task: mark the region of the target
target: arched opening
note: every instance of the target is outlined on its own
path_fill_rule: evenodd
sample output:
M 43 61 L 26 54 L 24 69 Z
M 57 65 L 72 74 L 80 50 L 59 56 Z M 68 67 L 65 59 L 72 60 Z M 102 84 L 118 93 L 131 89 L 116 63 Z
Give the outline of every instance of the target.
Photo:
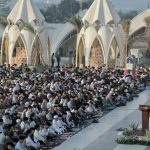
M 90 67 L 100 67 L 104 65 L 104 58 L 103 54 L 102 47 L 98 39 L 96 38 L 93 43 L 91 49 L 90 56 L 90 60 L 89 61 Z
M 44 61 L 43 57 L 42 53 L 43 55 L 43 50 L 41 42 L 38 36 L 35 38 L 35 40 L 32 47 L 31 60 L 31 66 L 35 66 L 44 65 L 45 64 Z
M 114 39 L 113 37 L 113 39 L 110 46 L 107 60 L 107 64 L 108 68 L 115 68 L 116 64 L 116 61 L 117 49 L 119 49 L 118 44 L 115 37 Z
M 1 56 L 2 60 L 2 64 L 7 63 L 8 63 L 8 42 L 6 36 L 5 36 L 3 40 L 2 47 L 2 58 Z
M 77 66 L 81 66 L 80 65 L 85 63 L 84 58 L 84 50 L 83 52 L 84 47 L 83 40 L 81 39 L 78 46 L 77 51 L 77 57 L 76 55 L 77 59 Z
M 11 64 L 16 64 L 18 66 L 22 64 L 27 64 L 27 52 L 24 44 L 20 36 L 17 40 L 13 50 L 11 60 Z
M 75 30 L 73 31 L 64 38 L 61 42 L 58 48 L 57 47 L 57 52 L 55 53 L 59 52 L 60 56 L 63 57 L 70 57 L 71 54 L 73 56 L 75 53 L 76 44 L 77 34 Z
M 144 57 L 146 56 L 146 54 L 148 46 L 147 32 L 145 27 L 143 27 L 141 28 L 136 31 L 131 35 L 130 36 L 128 44 L 128 51 L 129 49 L 128 54 L 130 55 L 128 56 L 133 55 L 136 57 L 137 61 L 137 63 L 139 63 L 141 65 L 146 64 L 150 64 L 149 58 Z
M 71 65 L 75 63 L 76 49 L 76 45 L 77 33 L 74 29 L 73 31 L 69 33 L 69 34 L 65 36 L 63 40 L 61 41 L 59 45 L 56 49 L 55 54 L 57 55 L 58 53 L 61 58 L 61 63 L 62 65 L 66 64 L 70 64 Z

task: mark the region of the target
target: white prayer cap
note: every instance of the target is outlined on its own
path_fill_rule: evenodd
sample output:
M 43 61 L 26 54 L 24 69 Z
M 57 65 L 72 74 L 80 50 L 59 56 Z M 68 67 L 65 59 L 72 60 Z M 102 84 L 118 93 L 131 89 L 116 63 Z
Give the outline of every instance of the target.
M 55 114 L 54 119 L 57 119 L 58 117 L 58 115 L 56 115 Z
M 21 120 L 19 119 L 17 119 L 16 122 L 17 123 L 21 122 Z
M 9 109 L 7 109 L 6 108 L 5 113 L 9 113 Z
M 73 113 L 76 111 L 73 109 L 70 111 Z
M 28 102 L 26 102 L 25 105 L 25 107 L 29 107 L 30 103 Z

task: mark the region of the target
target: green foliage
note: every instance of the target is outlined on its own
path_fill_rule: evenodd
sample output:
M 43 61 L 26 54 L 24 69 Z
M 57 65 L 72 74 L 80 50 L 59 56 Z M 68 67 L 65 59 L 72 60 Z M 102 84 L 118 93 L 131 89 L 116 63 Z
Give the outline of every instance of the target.
M 69 22 L 76 27 L 77 33 L 79 33 L 82 27 L 83 26 L 82 21 L 79 15 L 76 15 L 72 17 L 71 18 L 66 20 L 66 22 Z
M 13 2 L 10 2 L 13 0 L 0 0 L 0 9 L 1 15 L 6 15 L 7 16 L 9 14 L 10 10 L 11 10 L 9 6 L 11 5 L 9 4 Z
M 123 135 L 126 136 L 131 136 L 132 134 L 132 130 L 131 129 L 127 129 L 127 128 L 123 131 Z
M 21 32 L 22 29 L 29 31 L 34 34 L 36 34 L 36 31 L 34 27 L 29 23 L 22 20 L 20 20 L 17 24 Z
M 91 5 L 93 2 L 93 0 L 89 0 L 84 2 L 83 2 L 82 7 L 83 11 L 85 9 L 88 9 Z
M 130 21 L 128 20 L 124 20 L 124 18 L 121 22 L 121 24 L 125 33 L 128 34 L 129 34 L 130 25 Z
M 150 146 L 150 139 L 146 138 L 148 137 L 144 137 L 130 136 L 123 136 L 119 138 L 115 141 L 119 144 L 133 144 L 131 145 L 136 144 L 141 145 Z
M 58 9 L 56 5 L 52 5 L 45 10 L 41 10 L 41 11 L 44 16 L 46 21 L 51 23 L 55 23 L 59 22 L 59 14 Z
M 70 17 L 78 12 L 80 8 L 80 6 L 79 2 L 78 2 L 75 0 L 63 0 L 58 6 L 59 13 L 60 17 L 60 18 L 64 19 L 62 21 L 67 18 L 71 18 Z
M 138 140 L 138 138 L 136 137 L 128 136 L 124 136 L 122 137 L 121 137 L 116 140 L 118 142 L 116 143 L 123 144 L 136 144 Z
M 124 135 L 122 136 L 132 136 L 133 132 L 133 131 L 137 131 L 138 129 L 138 124 L 134 123 L 131 123 L 129 126 L 129 128 L 125 128 L 122 134 Z
M 120 144 L 136 144 L 141 145 L 150 146 L 150 131 L 147 130 L 146 132 L 146 136 L 138 136 L 133 133 L 137 131 L 138 131 L 138 124 L 132 123 L 132 124 L 128 126 L 131 128 L 127 129 L 127 128 L 123 131 L 122 135 L 117 138 L 116 142 Z
M 1 25 L 4 29 L 8 24 L 6 16 L 0 16 L 0 27 Z
M 136 131 L 137 130 L 139 125 L 135 123 L 132 123 L 128 126 L 134 131 Z
M 60 4 L 57 5 L 59 6 L 53 5 L 52 5 L 45 10 L 41 10 L 42 14 L 44 15 L 47 22 L 52 23 L 56 23 L 65 22 L 66 19 L 69 18 L 77 13 L 78 13 L 79 9 L 80 9 L 80 5 L 79 2 L 78 2 L 75 0 L 62 0 Z
M 138 13 L 138 12 L 134 10 L 126 12 L 122 12 L 121 9 L 118 13 L 120 17 L 121 18 L 126 20 L 130 20 L 139 14 Z
M 150 131 L 148 130 L 146 130 L 146 137 L 149 138 L 150 138 Z

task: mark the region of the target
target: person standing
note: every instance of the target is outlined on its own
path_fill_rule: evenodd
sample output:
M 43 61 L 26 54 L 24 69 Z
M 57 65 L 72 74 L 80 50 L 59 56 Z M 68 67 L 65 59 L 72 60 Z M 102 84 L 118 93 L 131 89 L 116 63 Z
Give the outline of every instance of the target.
M 60 67 L 60 63 L 61 59 L 59 54 L 57 54 L 56 57 L 57 62 L 57 66 Z
M 53 53 L 51 57 L 51 67 L 54 67 L 55 60 L 54 53 Z

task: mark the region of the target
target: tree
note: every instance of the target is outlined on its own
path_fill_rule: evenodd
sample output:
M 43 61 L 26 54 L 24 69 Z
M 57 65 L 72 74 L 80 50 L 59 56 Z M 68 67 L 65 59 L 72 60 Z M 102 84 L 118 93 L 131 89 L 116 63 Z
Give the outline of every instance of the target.
M 56 5 L 52 5 L 45 10 L 41 10 L 42 14 L 45 16 L 45 20 L 50 23 L 55 23 L 59 22 L 58 10 Z
M 63 0 L 57 5 L 54 4 L 46 8 L 48 9 L 44 10 L 41 10 L 42 14 L 44 15 L 47 22 L 52 23 L 61 23 L 66 21 L 66 19 L 70 18 L 78 13 L 80 9 L 80 5 L 79 0 L 77 1 L 75 0 Z M 88 1 L 83 1 L 82 4 L 82 9 L 88 9 L 91 5 L 93 1 L 94 0 L 86 0 Z M 83 0 L 80 0 L 81 1 Z
M 120 9 L 118 13 L 120 17 L 121 18 L 126 20 L 130 20 L 136 16 L 137 16 L 138 12 L 135 10 L 130 11 L 126 12 L 122 12 Z
M 83 25 L 82 21 L 79 15 L 74 15 L 76 16 L 70 17 L 72 18 L 65 20 L 70 23 L 74 26 L 75 26 L 77 34 L 79 34 L 81 29 Z M 72 60 L 72 54 L 69 54 L 69 61 L 71 65 L 72 63 L 71 58 Z
M 82 21 L 79 15 L 76 15 L 74 16 L 69 19 L 67 19 L 67 23 L 68 22 L 75 26 L 77 33 L 77 35 L 80 31 L 83 25 Z
M 0 16 L 0 26 L 3 28 L 5 28 L 8 24 L 7 18 L 4 16 Z
M 12 3 L 14 2 L 11 0 L 0 0 L 0 14 L 6 15 L 7 14 L 10 12 L 10 8 L 9 7 L 11 4 Z
M 82 10 L 87 9 L 90 7 L 93 2 L 93 0 L 87 0 L 89 1 L 84 1 L 82 4 Z
M 0 8 L 6 7 L 9 3 L 11 0 L 1 0 L 0 3 Z
M 147 41 L 148 47 L 147 48 L 146 57 L 148 57 L 149 59 L 150 55 L 150 17 L 145 17 L 144 20 L 146 25 L 147 31 Z
M 62 21 L 66 19 L 71 17 L 71 16 L 75 14 L 80 10 L 80 6 L 79 2 L 78 2 L 75 0 L 65 0 L 61 1 L 62 2 L 58 5 L 58 9 L 60 18 L 62 18 Z
M 125 35 L 125 41 L 124 54 L 124 66 L 126 63 L 126 59 L 128 55 L 128 44 L 129 36 L 130 22 L 129 20 L 122 20 L 121 22 Z
M 47 22 L 52 23 L 57 23 L 64 22 L 66 19 L 71 17 L 71 16 L 76 14 L 76 12 L 77 14 L 80 8 L 80 6 L 79 2 L 78 2 L 75 0 L 63 0 L 62 2 L 57 5 L 54 4 L 49 7 L 45 10 L 41 10 L 42 14 L 44 15 Z

